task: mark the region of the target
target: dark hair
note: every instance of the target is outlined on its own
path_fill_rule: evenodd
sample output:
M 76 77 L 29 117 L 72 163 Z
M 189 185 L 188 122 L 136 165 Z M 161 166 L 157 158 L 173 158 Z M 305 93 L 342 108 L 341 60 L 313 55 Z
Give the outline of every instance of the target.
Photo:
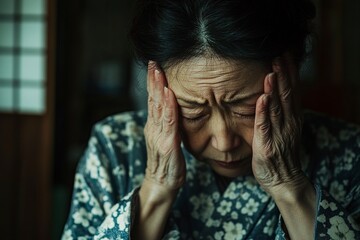
M 311 33 L 310 22 L 315 16 L 315 5 L 309 0 L 139 0 L 137 7 L 138 13 L 135 17 L 130 34 L 133 44 L 136 57 L 146 65 L 149 60 L 153 60 L 162 66 L 166 66 L 208 53 L 228 59 L 241 60 L 252 60 L 264 62 L 270 61 L 290 50 L 298 63 L 304 58 L 307 36 Z

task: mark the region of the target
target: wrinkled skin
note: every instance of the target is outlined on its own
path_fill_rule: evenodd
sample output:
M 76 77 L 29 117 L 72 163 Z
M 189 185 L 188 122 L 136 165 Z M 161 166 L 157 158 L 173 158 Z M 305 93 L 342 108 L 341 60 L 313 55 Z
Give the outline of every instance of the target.
M 164 74 L 161 73 L 154 62 L 149 63 L 147 82 L 148 90 L 148 118 L 144 130 L 146 141 L 148 161 L 145 178 L 160 187 L 170 191 L 176 190 L 182 186 L 185 180 L 185 162 L 180 147 L 181 140 L 179 132 L 178 109 L 174 93 L 166 87 L 166 80 Z
M 148 89 L 149 97 L 148 102 L 149 114 L 145 130 L 148 158 L 146 178 L 166 189 L 175 190 L 181 187 L 185 180 L 185 162 L 180 149 L 181 139 L 187 147 L 198 159 L 209 163 L 214 170 L 222 175 L 230 177 L 252 173 L 263 188 L 271 194 L 284 184 L 297 184 L 303 177 L 298 157 L 298 146 L 301 130 L 301 123 L 293 88 L 297 81 L 296 67 L 290 60 L 277 58 L 273 63 L 271 69 L 259 66 L 236 67 L 240 63 L 218 60 L 201 63 L 202 59 L 195 59 L 202 64 L 192 62 L 184 67 L 165 69 L 166 74 L 158 68 L 154 62 L 149 62 L 148 81 Z M 249 92 L 253 94 L 252 98 L 246 100 L 247 109 L 241 105 L 232 107 L 224 106 L 223 102 L 231 101 L 228 95 L 236 96 Z M 223 169 L 215 164 L 215 160 L 225 162 L 242 161 L 234 169 Z M 183 97 L 190 101 L 207 101 L 206 107 L 190 106 L 182 102 Z M 255 115 L 252 119 L 245 119 L 233 113 L 247 112 L 247 116 Z M 200 119 L 195 127 L 192 118 Z M 176 100 L 180 95 L 180 101 Z
M 301 120 L 296 95 L 298 78 L 297 69 L 289 56 L 285 56 L 274 60 L 271 67 L 252 63 L 229 61 L 217 58 L 199 57 L 162 70 L 153 62 L 149 62 L 148 77 L 148 117 L 145 129 L 145 134 L 147 149 L 147 167 L 145 177 L 139 192 L 140 208 L 136 226 L 133 230 L 135 239 L 159 239 L 162 235 L 173 203 L 179 190 L 186 180 L 186 164 L 179 145 L 183 142 L 188 150 L 200 161 L 208 163 L 214 171 L 223 176 L 230 177 L 253 175 L 261 186 L 274 200 L 282 216 L 284 230 L 291 239 L 313 239 L 316 202 L 316 194 L 313 186 L 301 170 L 298 154 L 301 129 Z
M 297 76 L 295 72 L 295 67 L 288 61 L 288 67 L 278 58 L 273 65 L 273 73 L 267 76 L 264 83 L 264 94 L 258 99 L 256 109 L 256 115 L 254 127 L 253 154 L 252 167 L 254 176 L 262 187 L 273 196 L 284 184 L 296 186 L 304 180 L 304 176 L 301 167 L 298 156 L 298 148 L 300 141 L 302 123 L 297 100 L 295 94 L 296 87 L 292 86 L 297 83 Z

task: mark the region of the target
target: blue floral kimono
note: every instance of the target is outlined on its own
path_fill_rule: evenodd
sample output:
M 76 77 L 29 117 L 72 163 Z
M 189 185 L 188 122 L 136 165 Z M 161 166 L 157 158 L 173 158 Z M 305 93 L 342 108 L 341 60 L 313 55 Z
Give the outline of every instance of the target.
M 143 132 L 143 128 L 146 122 L 146 111 L 119 114 L 110 117 L 95 125 L 88 147 L 78 166 L 74 187 L 71 210 L 61 239 L 129 239 L 136 205 L 137 191 L 143 180 L 146 166 L 146 147 Z M 278 209 L 271 197 L 259 186 L 253 177 L 239 177 L 231 181 L 224 190 L 218 186 L 218 178 L 208 165 L 198 161 L 183 148 L 187 168 L 186 183 L 181 189 L 173 206 L 163 238 L 166 239 L 285 239 L 285 234 L 282 228 L 282 219 Z M 307 111 L 304 123 L 301 152 L 301 158 L 303 169 L 316 188 L 317 200 L 316 222 L 314 228 L 314 239 L 360 239 L 359 225 L 360 221 L 360 128 Z

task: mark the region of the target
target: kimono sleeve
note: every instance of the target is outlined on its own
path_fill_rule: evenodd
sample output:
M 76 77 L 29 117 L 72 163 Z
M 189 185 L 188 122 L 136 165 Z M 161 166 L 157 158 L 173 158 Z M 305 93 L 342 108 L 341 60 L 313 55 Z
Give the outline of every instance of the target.
M 118 189 L 122 187 L 125 188 L 126 176 L 121 172 L 126 172 L 125 167 L 120 163 L 116 166 L 114 165 L 116 161 L 112 161 L 113 156 L 109 143 L 99 131 L 99 126 L 95 126 L 87 148 L 81 160 L 78 165 L 75 180 L 70 212 L 64 229 L 62 238 L 63 240 L 72 239 L 129 239 L 130 235 L 131 211 L 131 201 L 135 191 L 133 190 L 127 191 L 121 191 L 123 195 L 120 194 Z M 115 175 L 113 169 L 117 169 Z
M 316 219 L 314 229 L 314 239 L 331 239 L 338 240 L 344 239 L 351 240 L 360 239 L 360 235 L 359 220 L 354 218 L 354 213 L 349 211 L 338 202 L 328 193 L 324 190 L 318 185 L 315 185 L 317 196 L 317 208 Z M 276 234 L 276 239 L 286 239 L 286 235 L 282 228 L 282 219 L 280 215 Z
M 138 191 L 141 181 L 139 177 L 143 176 L 144 172 L 142 165 L 139 165 L 142 154 L 142 133 L 140 120 L 135 117 L 143 115 L 129 114 L 124 114 L 109 118 L 95 125 L 86 150 L 78 165 L 75 176 L 75 180 L 70 212 L 63 232 L 62 240 L 81 239 L 130 239 L 131 227 L 135 219 L 137 208 Z M 178 239 L 179 232 L 175 223 L 169 225 L 165 232 L 164 239 Z

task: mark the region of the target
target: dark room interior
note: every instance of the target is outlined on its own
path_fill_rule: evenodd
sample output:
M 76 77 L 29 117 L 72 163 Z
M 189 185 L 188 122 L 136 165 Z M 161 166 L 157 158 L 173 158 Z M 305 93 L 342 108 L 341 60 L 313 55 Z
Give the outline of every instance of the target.
M 134 59 L 128 34 L 134 8 L 134 0 L 0 0 L 0 180 L 2 192 L 0 200 L 0 230 L 2 239 L 60 239 L 70 206 L 70 201 L 76 166 L 87 144 L 93 125 L 107 116 L 120 112 L 146 108 L 146 69 L 142 68 Z M 360 125 L 360 0 L 315 0 L 317 11 L 313 49 L 302 69 L 302 104 L 307 108 Z M 41 94 L 36 107 L 31 107 L 23 92 L 28 90 L 33 94 Z M 41 70 L 38 75 L 31 68 L 39 58 Z M 34 79 L 23 78 L 23 71 L 29 71 L 34 74 Z M 29 69 L 21 69 L 25 61 Z M 41 44 L 37 44 L 36 39 L 41 39 Z M 13 37 L 3 37 L 11 33 Z M 38 31 L 41 36 L 34 36 Z M 10 64 L 12 68 L 7 74 Z M 11 57 L 10 63 L 5 62 Z

